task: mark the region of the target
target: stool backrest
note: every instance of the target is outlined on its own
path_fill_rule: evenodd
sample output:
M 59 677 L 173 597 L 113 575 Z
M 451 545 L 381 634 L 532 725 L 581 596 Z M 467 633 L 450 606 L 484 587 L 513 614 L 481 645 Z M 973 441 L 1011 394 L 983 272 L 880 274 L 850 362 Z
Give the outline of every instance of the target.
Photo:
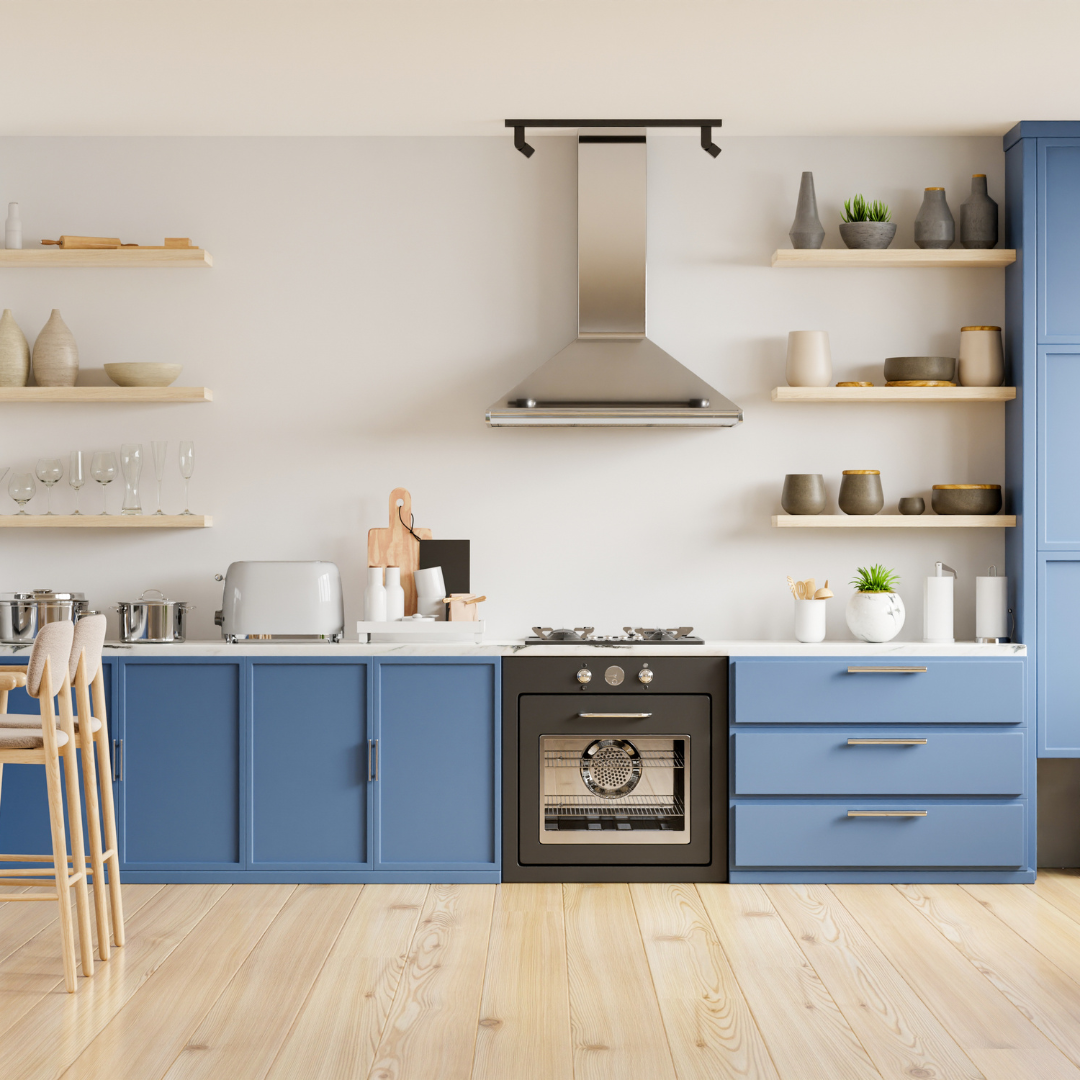
M 74 683 L 80 657 L 85 654 L 84 673 L 88 684 L 94 680 L 100 667 L 103 645 L 105 639 L 107 620 L 103 614 L 82 617 L 74 626 L 73 642 L 68 667 L 70 680 Z
M 31 697 L 56 696 L 67 678 L 74 632 L 74 625 L 68 621 L 48 623 L 40 629 L 32 647 L 27 667 L 27 692 Z M 49 663 L 50 686 L 44 687 L 41 682 L 47 659 Z

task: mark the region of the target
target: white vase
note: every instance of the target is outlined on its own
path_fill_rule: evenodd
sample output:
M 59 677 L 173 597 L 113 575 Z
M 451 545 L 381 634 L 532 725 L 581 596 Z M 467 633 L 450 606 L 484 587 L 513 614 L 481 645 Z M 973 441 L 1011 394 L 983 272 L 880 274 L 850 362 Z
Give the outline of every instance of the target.
M 386 614 L 386 621 L 398 621 L 404 618 L 405 612 L 405 598 L 404 591 L 400 583 L 400 567 L 386 567 L 385 572 Z
M 25 386 L 28 382 L 30 370 L 30 350 L 25 336 L 15 321 L 10 309 L 5 309 L 0 317 L 0 386 L 11 387 Z
M 78 349 L 73 335 L 62 319 L 58 309 L 53 309 L 49 319 L 38 335 L 33 350 L 33 369 L 35 381 L 38 386 L 52 386 L 59 387 L 74 386 L 78 372 Z
M 10 250 L 18 250 L 22 248 L 22 226 L 18 202 L 10 202 L 5 227 L 5 247 Z
M 845 613 L 847 625 L 856 638 L 865 642 L 880 643 L 892 640 L 903 628 L 906 613 L 902 599 L 897 593 L 867 592 L 854 592 L 848 602 Z
M 796 641 L 807 643 L 814 643 L 823 641 L 826 634 L 826 611 L 827 599 L 794 599 L 795 608 L 794 629 Z
M 801 330 L 789 332 L 786 363 L 786 379 L 789 386 L 824 387 L 831 384 L 832 379 L 831 356 L 828 333 L 821 330 Z
M 387 593 L 383 583 L 383 569 L 379 567 L 372 567 L 367 570 L 367 582 L 364 600 L 364 616 L 366 622 L 382 622 L 387 621 Z

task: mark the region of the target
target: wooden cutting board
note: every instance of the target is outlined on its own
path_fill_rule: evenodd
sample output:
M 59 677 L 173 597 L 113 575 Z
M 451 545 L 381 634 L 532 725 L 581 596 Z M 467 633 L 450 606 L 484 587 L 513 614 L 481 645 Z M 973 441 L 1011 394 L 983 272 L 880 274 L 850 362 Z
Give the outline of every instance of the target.
M 417 596 L 413 574 L 419 567 L 419 539 L 431 540 L 432 536 L 431 529 L 413 527 L 414 537 L 406 527 L 411 520 L 411 496 L 407 489 L 399 488 L 391 492 L 389 502 L 389 528 L 370 528 L 368 536 L 368 566 L 373 567 L 399 566 L 401 570 L 401 582 L 405 595 L 405 616 L 415 614 L 417 610 Z

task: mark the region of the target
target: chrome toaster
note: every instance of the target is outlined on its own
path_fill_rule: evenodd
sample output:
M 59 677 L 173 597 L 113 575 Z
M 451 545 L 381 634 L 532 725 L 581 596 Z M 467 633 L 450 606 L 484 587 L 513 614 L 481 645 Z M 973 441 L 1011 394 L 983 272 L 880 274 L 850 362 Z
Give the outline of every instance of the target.
M 215 623 L 221 627 L 223 638 L 230 643 L 245 640 L 310 640 L 341 641 L 344 633 L 343 599 L 340 575 L 335 563 L 320 561 L 244 561 L 231 563 L 224 578 L 223 594 L 222 609 L 215 614 Z

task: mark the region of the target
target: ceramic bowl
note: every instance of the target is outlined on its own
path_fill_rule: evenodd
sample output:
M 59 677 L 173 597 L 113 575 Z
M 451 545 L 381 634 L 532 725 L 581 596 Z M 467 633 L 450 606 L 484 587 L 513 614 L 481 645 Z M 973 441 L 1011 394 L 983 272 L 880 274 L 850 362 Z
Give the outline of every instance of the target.
M 920 515 L 924 513 L 925 509 L 925 500 L 921 497 L 901 497 L 898 502 L 898 510 L 901 515 Z
M 906 381 L 955 381 L 956 359 L 951 357 L 927 356 L 903 356 L 887 358 L 884 363 L 884 375 L 887 382 Z
M 168 363 L 147 362 L 145 363 L 106 363 L 104 367 L 106 374 L 115 384 L 125 387 L 163 387 L 171 385 L 179 377 L 183 365 Z
M 896 233 L 897 225 L 893 222 L 852 222 L 839 224 L 839 232 L 848 249 L 884 249 L 889 247 Z
M 932 492 L 932 508 L 935 513 L 941 515 L 995 515 L 1002 509 L 1002 494 L 1000 485 L 934 485 Z

